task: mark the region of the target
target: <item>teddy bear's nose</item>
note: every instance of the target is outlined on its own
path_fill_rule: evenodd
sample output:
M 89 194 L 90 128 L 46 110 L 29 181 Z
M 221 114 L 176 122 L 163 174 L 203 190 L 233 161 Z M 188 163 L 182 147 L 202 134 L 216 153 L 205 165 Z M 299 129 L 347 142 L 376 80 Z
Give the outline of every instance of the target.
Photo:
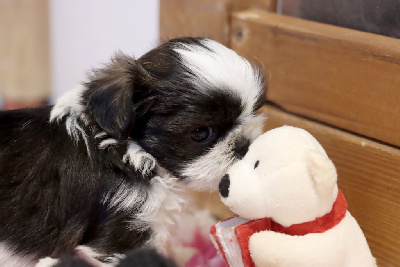
M 235 144 L 234 150 L 236 158 L 242 159 L 247 152 L 250 144 L 250 140 L 245 138 L 240 138 Z
M 228 197 L 229 193 L 230 179 L 228 174 L 225 174 L 222 178 L 219 184 L 219 191 L 222 197 Z

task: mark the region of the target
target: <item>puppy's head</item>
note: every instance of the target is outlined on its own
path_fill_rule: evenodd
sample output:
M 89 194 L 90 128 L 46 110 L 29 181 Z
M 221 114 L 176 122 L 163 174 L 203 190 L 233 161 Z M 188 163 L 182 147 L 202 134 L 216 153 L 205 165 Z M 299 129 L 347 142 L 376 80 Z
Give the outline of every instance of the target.
M 90 115 L 103 130 L 117 141 L 132 140 L 154 157 L 159 165 L 195 189 L 200 190 L 216 189 L 220 179 L 225 173 L 228 167 L 245 154 L 251 141 L 262 132 L 262 117 L 254 114 L 263 102 L 265 85 L 262 73 L 248 62 L 231 50 L 212 40 L 197 38 L 181 38 L 172 40 L 149 52 L 137 60 L 121 54 L 115 56 L 111 64 L 103 69 L 95 71 L 91 81 L 86 84 L 87 89 L 83 95 L 83 101 Z

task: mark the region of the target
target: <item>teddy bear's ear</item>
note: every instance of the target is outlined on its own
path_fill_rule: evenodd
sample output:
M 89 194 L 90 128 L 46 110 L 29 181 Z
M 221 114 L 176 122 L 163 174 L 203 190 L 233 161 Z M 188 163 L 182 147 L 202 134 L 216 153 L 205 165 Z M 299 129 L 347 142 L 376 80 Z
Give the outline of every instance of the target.
M 316 188 L 318 193 L 325 196 L 332 192 L 337 181 L 337 174 L 336 169 L 332 161 L 328 157 L 327 155 L 317 151 L 313 150 L 308 153 L 307 158 L 307 166 Z

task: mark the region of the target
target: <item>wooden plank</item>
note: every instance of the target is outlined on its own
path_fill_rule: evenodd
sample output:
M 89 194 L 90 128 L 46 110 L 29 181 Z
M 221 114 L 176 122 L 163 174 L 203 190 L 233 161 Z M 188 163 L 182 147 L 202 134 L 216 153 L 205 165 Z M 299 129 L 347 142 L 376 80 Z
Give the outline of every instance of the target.
M 240 0 L 160 0 L 160 38 L 162 42 L 176 37 L 189 36 L 207 37 L 215 40 L 229 47 L 230 37 L 230 16 L 233 11 L 238 11 L 248 9 L 257 10 L 272 11 L 276 11 L 276 0 L 248 0 L 244 1 Z
M 276 12 L 277 2 L 276 0 L 245 0 L 247 1 L 239 0 L 231 0 L 231 3 L 230 12 L 234 12 L 246 10 L 258 10 L 263 11 Z
M 185 36 L 206 37 L 213 39 L 227 45 L 229 40 L 229 29 L 227 4 L 228 0 L 160 0 L 160 37 L 162 42 L 172 38 Z
M 303 128 L 313 134 L 325 149 L 337 168 L 339 185 L 345 194 L 349 204 L 349 210 L 359 223 L 365 234 L 374 256 L 378 259 L 379 266 L 396 266 L 400 261 L 400 226 L 400 164 L 400 150 L 377 143 L 373 141 L 344 132 L 322 124 L 293 115 L 271 106 L 264 106 L 261 110 L 268 118 L 265 125 L 265 131 L 284 125 L 290 125 Z M 199 207 L 209 209 L 213 215 L 219 219 L 224 219 L 232 216 L 232 212 L 220 202 L 219 193 L 193 193 Z
M 251 59 L 260 61 L 264 66 L 270 79 L 268 99 L 287 110 L 299 114 L 375 139 L 400 147 L 400 40 L 383 36 L 323 24 L 259 11 L 246 11 L 233 13 L 231 42 L 232 48 L 245 57 Z
M 302 128 L 308 131 L 317 138 L 337 167 L 339 187 L 343 190 L 349 204 L 349 210 L 359 223 L 365 234 L 374 256 L 379 260 L 379 266 L 397 266 L 400 262 L 400 178 L 400 150 L 360 137 L 290 114 L 271 106 L 266 106 L 261 109 L 268 117 L 265 126 L 265 131 L 284 125 L 290 125 Z
M 50 84 L 50 58 L 48 20 L 48 4 L 47 0 L 39 0 L 35 1 L 27 0 L 16 0 L 12 1 L 0 1 L 0 90 L 5 99 L 13 101 L 43 101 L 49 96 L 51 87 Z

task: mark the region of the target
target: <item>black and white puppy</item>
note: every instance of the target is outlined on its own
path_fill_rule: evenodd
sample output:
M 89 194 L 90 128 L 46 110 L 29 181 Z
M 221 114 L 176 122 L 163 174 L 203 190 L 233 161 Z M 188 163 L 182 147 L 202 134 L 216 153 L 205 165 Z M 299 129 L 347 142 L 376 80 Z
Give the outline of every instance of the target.
M 126 250 L 143 246 L 153 246 L 162 252 L 169 237 L 170 229 L 179 218 L 179 213 L 186 203 L 184 185 L 196 190 L 214 190 L 230 165 L 244 155 L 251 140 L 261 134 L 263 118 L 254 112 L 263 104 L 265 84 L 262 73 L 233 51 L 212 40 L 199 38 L 182 38 L 169 41 L 136 60 L 123 54 L 117 54 L 108 65 L 92 73 L 88 82 L 67 93 L 53 106 L 0 112 L 0 266 L 32 266 L 41 258 L 50 256 L 56 258 L 65 251 L 77 251 L 107 263 L 116 262 Z

